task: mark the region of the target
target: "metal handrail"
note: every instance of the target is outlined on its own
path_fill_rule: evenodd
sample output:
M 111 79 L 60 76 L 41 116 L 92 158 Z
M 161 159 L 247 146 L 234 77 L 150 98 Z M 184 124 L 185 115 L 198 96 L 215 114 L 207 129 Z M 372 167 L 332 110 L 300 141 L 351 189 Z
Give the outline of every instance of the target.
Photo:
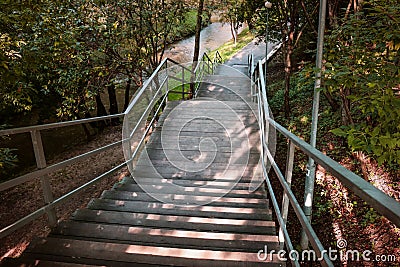
M 303 211 L 291 188 L 291 183 L 295 152 L 296 147 L 305 154 L 312 158 L 326 170 L 339 180 L 346 188 L 353 192 L 371 206 L 397 226 L 400 227 L 400 203 L 372 185 L 359 176 L 344 167 L 280 125 L 270 117 L 268 101 L 264 77 L 264 69 L 263 65 L 268 59 L 262 61 L 260 60 L 254 68 L 254 58 L 252 54 L 248 56 L 249 72 L 252 83 L 252 94 L 258 104 L 258 110 L 260 130 L 260 135 L 262 146 L 263 174 L 280 228 L 280 235 L 281 249 L 285 243 L 287 251 L 293 251 L 293 245 L 286 227 L 289 203 L 291 205 L 308 238 L 317 256 L 323 258 L 321 264 L 324 266 L 334 266 L 323 247 L 310 222 Z M 288 140 L 288 150 L 285 175 L 282 173 L 269 150 L 268 145 L 268 136 L 270 128 L 274 128 Z M 266 164 L 268 159 L 283 189 L 284 194 L 281 208 L 278 203 L 273 188 L 269 179 Z M 301 266 L 296 258 L 292 263 L 296 266 Z
M 216 50 L 213 60 L 212 60 L 206 52 L 203 53 L 201 57 L 202 60 L 197 62 L 197 64 L 195 68 L 194 69 L 194 81 L 192 82 L 196 82 L 194 93 L 193 97 L 196 98 L 198 94 L 198 90 L 200 87 L 200 83 L 202 80 L 206 71 L 207 74 L 213 74 L 217 66 L 222 63 L 222 58 L 219 52 L 217 51 Z M 207 68 L 204 67 L 204 64 L 207 64 Z
M 194 71 L 188 68 L 171 59 L 165 58 L 159 65 L 149 78 L 144 83 L 134 96 L 124 113 L 98 117 L 62 122 L 0 130 L 0 136 L 7 135 L 13 135 L 21 133 L 31 133 L 33 148 L 37 165 L 37 170 L 31 172 L 5 182 L 0 183 L 0 192 L 32 180 L 40 178 L 42 183 L 42 188 L 45 200 L 45 205 L 15 222 L 7 226 L 0 230 L 0 239 L 15 231 L 45 214 L 48 216 L 48 222 L 50 226 L 54 226 L 57 221 L 55 212 L 55 208 L 71 198 L 72 196 L 93 184 L 112 174 L 131 163 L 138 154 L 156 120 L 158 114 L 165 106 L 169 93 L 177 93 L 168 87 L 168 82 L 170 79 L 181 81 L 182 89 L 182 100 L 185 100 L 184 84 L 186 83 L 185 76 L 185 71 L 189 72 L 189 75 L 194 75 L 199 82 L 206 71 L 209 75 L 215 68 L 205 70 L 204 67 L 205 62 L 198 62 Z M 51 188 L 47 175 L 61 169 L 110 149 L 116 146 L 130 141 L 133 137 L 135 132 L 139 130 L 138 127 L 134 127 L 127 138 L 92 150 L 74 157 L 52 165 L 47 166 L 40 131 L 76 125 L 81 125 L 87 123 L 125 117 L 132 109 L 153 83 L 158 84 L 155 95 L 149 103 L 144 109 L 143 114 L 138 121 L 149 120 L 146 128 L 139 138 L 138 145 L 129 158 L 119 165 L 98 176 L 81 186 L 56 199 L 53 199 Z M 168 62 L 180 67 L 182 71 L 182 78 L 177 78 L 166 71 L 166 76 L 164 80 L 160 82 L 158 80 L 160 73 L 168 68 Z M 205 64 L 214 66 L 219 61 L 212 61 L 205 52 L 201 57 L 207 60 Z M 145 116 L 151 108 L 154 111 L 151 120 Z M 165 85 L 166 89 L 160 100 L 157 96 Z M 155 106 L 156 101 L 159 105 Z

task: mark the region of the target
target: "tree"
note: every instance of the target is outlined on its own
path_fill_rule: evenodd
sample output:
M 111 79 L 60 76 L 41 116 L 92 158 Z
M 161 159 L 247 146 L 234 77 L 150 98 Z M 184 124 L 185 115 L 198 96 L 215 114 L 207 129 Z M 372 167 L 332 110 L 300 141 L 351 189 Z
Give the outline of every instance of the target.
M 38 53 L 32 53 L 28 47 L 31 35 L 33 34 L 35 29 L 33 26 L 35 22 L 40 19 L 40 14 L 46 5 L 45 1 L 42 4 L 27 2 L 2 1 L 0 11 L 0 97 L 2 100 L 0 104 L 1 112 L 15 110 L 15 112 L 27 112 L 32 109 L 36 96 L 40 93 L 41 89 L 34 86 L 38 83 L 35 78 L 39 66 L 37 63 L 41 61 Z
M 222 20 L 229 22 L 231 32 L 235 45 L 237 41 L 238 31 L 239 29 L 242 25 L 245 20 L 245 2 L 243 1 L 231 0 L 226 0 L 222 3 L 224 3 L 224 10 L 222 14 Z
M 293 57 L 297 47 L 300 47 L 301 41 L 305 31 L 313 32 L 316 27 L 317 21 L 318 1 L 314 0 L 288 1 L 290 0 L 280 0 L 273 2 L 272 8 L 267 10 L 263 5 L 258 8 L 260 12 L 256 12 L 255 27 L 260 38 L 265 37 L 266 29 L 266 23 L 268 23 L 269 32 L 268 33 L 270 40 L 280 40 L 282 43 L 283 62 L 285 67 L 284 108 L 286 118 L 290 117 L 290 104 L 289 93 L 291 85 L 291 78 L 292 72 L 295 66 L 295 61 Z M 266 12 L 269 12 L 269 18 L 268 22 L 266 20 Z
M 375 156 L 379 163 L 400 163 L 400 97 L 399 93 L 400 81 L 400 76 L 398 68 L 400 60 L 399 54 L 400 26 L 400 10 L 397 1 L 365 0 L 362 5 L 355 7 L 354 14 L 345 13 L 342 24 L 333 29 L 327 40 L 327 57 L 325 81 L 327 89 L 341 100 L 341 110 L 344 126 L 333 131 L 335 134 L 347 137 L 348 144 L 353 151 L 364 151 Z
M 124 15 L 125 22 L 128 23 L 132 30 L 130 33 L 133 34 L 131 37 L 130 41 L 135 41 L 136 53 L 133 53 L 144 63 L 148 63 L 148 68 L 143 69 L 149 74 L 159 65 L 163 57 L 166 46 L 174 34 L 173 29 L 177 27 L 184 18 L 184 13 L 186 9 L 185 3 L 181 1 L 163 0 L 145 0 L 143 1 L 124 1 L 124 4 L 119 4 L 121 13 Z
M 198 4 L 197 13 L 197 20 L 196 25 L 195 40 L 194 49 L 193 62 L 197 62 L 199 60 L 200 42 L 200 35 L 202 27 L 202 18 L 204 6 L 204 0 L 199 0 Z

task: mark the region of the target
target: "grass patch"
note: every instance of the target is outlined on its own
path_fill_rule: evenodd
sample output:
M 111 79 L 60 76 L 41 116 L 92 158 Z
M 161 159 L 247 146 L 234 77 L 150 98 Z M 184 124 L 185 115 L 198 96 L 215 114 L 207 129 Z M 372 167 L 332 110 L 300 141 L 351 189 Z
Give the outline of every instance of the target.
M 233 40 L 233 39 L 227 42 L 221 46 L 219 48 L 207 53 L 210 55 L 211 59 L 217 50 L 221 55 L 223 62 L 229 59 L 254 39 L 254 35 L 250 32 L 248 28 L 245 28 L 238 36 L 236 45 Z M 182 87 L 180 79 L 182 79 L 182 73 L 178 72 L 175 76 L 178 80 L 172 79 L 168 82 L 168 86 L 171 91 L 182 92 Z M 190 73 L 187 69 L 184 72 L 184 79 L 186 83 L 184 86 L 184 92 L 190 92 Z M 169 101 L 182 100 L 182 93 L 174 93 L 170 92 L 168 98 Z M 187 20 L 196 20 L 196 11 L 190 11 L 188 15 Z M 189 97 L 186 93 L 185 98 Z
M 176 93 L 170 92 L 168 96 L 168 101 L 176 101 L 183 100 L 182 97 L 182 93 Z M 182 86 L 180 85 L 170 90 L 173 91 L 178 92 L 182 92 Z M 184 84 L 184 92 L 189 93 L 190 91 L 190 84 Z M 184 97 L 184 99 L 186 99 L 188 98 L 188 94 L 185 94 Z
M 229 59 L 235 54 L 248 44 L 254 39 L 254 35 L 250 32 L 248 28 L 246 28 L 239 34 L 237 39 L 237 43 L 235 44 L 233 39 L 232 39 L 210 53 L 212 55 L 214 55 L 217 50 L 221 55 L 223 62 L 224 62 Z

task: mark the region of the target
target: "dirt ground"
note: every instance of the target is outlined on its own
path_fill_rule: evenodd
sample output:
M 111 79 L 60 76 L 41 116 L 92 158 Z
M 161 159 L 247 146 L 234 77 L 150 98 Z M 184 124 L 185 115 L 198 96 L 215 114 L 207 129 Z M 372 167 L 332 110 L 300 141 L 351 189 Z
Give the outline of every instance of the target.
M 355 267 L 364 266 L 400 266 L 400 228 L 389 221 L 348 189 L 336 178 L 320 166 L 317 167 L 313 209 L 312 224 L 325 249 L 334 249 L 344 252 L 354 250 L 360 252 L 360 261 L 343 258 L 334 261 L 335 266 Z M 360 152 L 350 152 L 345 140 L 334 135 L 328 131 L 336 127 L 331 125 L 332 115 L 323 113 L 329 107 L 321 96 L 321 101 L 319 125 L 327 125 L 318 129 L 318 149 L 396 200 L 400 203 L 400 169 L 379 166 L 375 160 Z M 311 113 L 312 101 L 299 97 L 292 104 L 292 110 L 293 114 L 290 120 L 286 121 L 283 117 L 283 111 L 278 112 L 273 110 L 276 120 L 288 128 L 303 139 L 308 141 L 309 135 L 309 124 L 303 123 L 301 118 Z M 305 154 L 296 149 L 295 163 L 292 181 L 292 190 L 301 204 L 303 203 L 306 166 L 308 159 Z M 301 225 L 292 208 L 289 212 L 288 224 L 289 232 L 296 249 L 300 250 L 299 244 Z M 278 136 L 278 145 L 275 159 L 281 170 L 285 170 L 287 147 L 287 140 Z M 278 64 L 269 68 L 269 76 L 271 80 L 282 80 L 283 66 Z M 277 192 L 278 202 L 282 199 L 281 185 L 277 178 L 270 172 L 273 187 Z M 303 262 L 301 266 L 322 266 L 317 262 Z M 361 253 L 370 251 L 369 260 L 363 261 Z
M 52 190 L 55 199 L 91 180 L 100 174 L 123 162 L 124 160 L 122 146 L 118 145 L 101 153 L 49 175 Z M 0 222 L 0 227 L 2 228 L 18 220 L 39 208 L 43 206 L 44 201 L 40 181 L 32 181 L 10 189 L 1 193 L 0 198 L 1 203 L 0 210 L 1 217 Z M 23 227 L 19 230 L 0 240 L 0 261 L 5 257 L 18 257 L 29 244 L 34 237 L 44 237 L 52 230 L 46 225 L 47 220 L 46 215 L 42 217 Z M 109 188 L 128 174 L 127 168 L 123 168 L 110 177 L 107 177 L 78 194 L 68 201 L 56 209 L 57 216 L 58 220 L 67 220 L 76 209 L 85 207 L 91 199 L 100 196 L 103 191 Z M 60 155 L 48 162 L 50 165 L 111 143 L 116 142 L 122 139 L 122 126 L 113 126 L 107 128 L 90 141 L 74 148 Z

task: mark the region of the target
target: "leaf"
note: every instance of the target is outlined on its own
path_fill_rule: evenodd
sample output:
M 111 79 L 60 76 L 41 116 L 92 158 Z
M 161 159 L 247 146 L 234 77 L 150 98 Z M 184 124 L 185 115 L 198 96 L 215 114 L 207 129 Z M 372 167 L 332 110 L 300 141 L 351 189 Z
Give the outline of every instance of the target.
M 345 137 L 349 134 L 348 133 L 344 131 L 344 130 L 340 128 L 335 128 L 337 129 L 330 130 L 330 132 L 337 136 L 344 137 Z

